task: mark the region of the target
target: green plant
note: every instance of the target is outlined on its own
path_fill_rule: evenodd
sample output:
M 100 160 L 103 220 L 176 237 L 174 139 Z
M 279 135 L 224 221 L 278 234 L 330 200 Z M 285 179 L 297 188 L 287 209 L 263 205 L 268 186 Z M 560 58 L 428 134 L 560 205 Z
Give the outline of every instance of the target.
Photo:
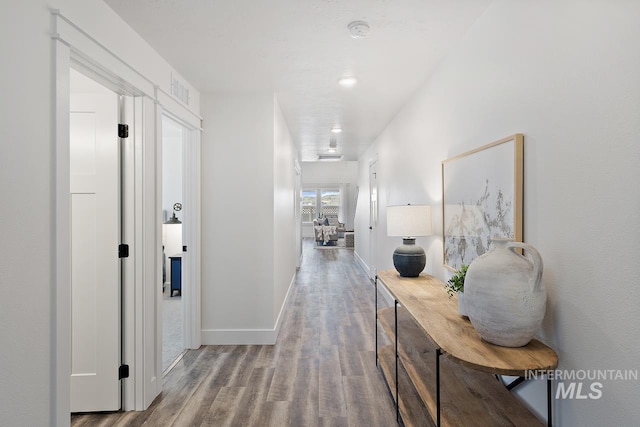
M 451 298 L 455 293 L 460 292 L 464 292 L 464 282 L 468 267 L 468 265 L 462 264 L 460 269 L 455 271 L 455 273 L 448 281 L 445 285 L 445 289 Z

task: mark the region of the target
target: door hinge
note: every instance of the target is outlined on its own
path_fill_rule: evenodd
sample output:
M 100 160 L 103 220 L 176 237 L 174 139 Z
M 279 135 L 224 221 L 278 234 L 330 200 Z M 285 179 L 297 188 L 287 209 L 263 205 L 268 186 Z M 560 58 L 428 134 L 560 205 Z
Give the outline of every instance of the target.
M 118 137 L 121 138 L 127 138 L 129 134 L 129 128 L 127 124 L 118 124 Z
M 183 252 L 187 252 L 187 246 L 183 246 L 182 249 Z
M 129 257 L 129 245 L 127 244 L 120 244 L 118 247 L 118 254 L 119 258 L 125 258 Z
M 129 378 L 129 365 L 124 364 L 120 366 L 118 372 L 118 378 L 119 380 L 127 378 Z

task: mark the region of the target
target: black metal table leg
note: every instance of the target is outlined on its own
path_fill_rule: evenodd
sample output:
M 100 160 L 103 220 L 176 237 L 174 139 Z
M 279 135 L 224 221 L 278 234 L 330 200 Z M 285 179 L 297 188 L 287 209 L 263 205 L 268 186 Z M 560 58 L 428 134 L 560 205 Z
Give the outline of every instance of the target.
M 552 395 L 553 397 L 552 390 L 552 380 L 548 375 L 547 378 L 547 393 L 548 417 L 547 426 L 552 427 L 553 422 L 552 417 Z
M 436 352 L 436 405 L 437 415 L 436 426 L 440 427 L 441 423 L 441 408 L 440 385 L 440 358 L 442 354 L 441 349 L 437 347 Z
M 394 300 L 395 324 L 395 381 L 396 391 L 396 418 L 399 423 L 399 396 L 398 392 L 399 388 L 398 367 L 398 357 L 399 359 L 398 350 L 398 301 Z
M 526 378 L 524 377 L 518 377 L 518 378 L 505 386 L 507 389 L 508 390 L 510 391 L 514 389 L 521 384 L 526 381 Z
M 378 277 L 376 274 L 374 282 L 375 290 L 375 308 L 374 306 L 375 314 L 375 351 L 376 365 L 377 367 L 379 362 L 378 355 L 378 282 Z

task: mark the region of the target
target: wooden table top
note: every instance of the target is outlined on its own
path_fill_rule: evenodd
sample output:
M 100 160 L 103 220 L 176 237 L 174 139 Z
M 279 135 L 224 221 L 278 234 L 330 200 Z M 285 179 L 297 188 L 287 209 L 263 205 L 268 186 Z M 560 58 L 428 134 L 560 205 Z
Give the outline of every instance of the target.
M 394 297 L 411 315 L 422 330 L 448 355 L 459 362 L 478 370 L 495 374 L 525 376 L 527 371 L 537 371 L 555 369 L 558 363 L 556 351 L 535 339 L 523 347 L 513 348 L 498 346 L 482 340 L 470 321 L 459 314 L 457 306 L 457 296 L 449 298 L 442 281 L 424 273 L 416 278 L 403 278 L 394 270 L 378 271 L 378 278 Z

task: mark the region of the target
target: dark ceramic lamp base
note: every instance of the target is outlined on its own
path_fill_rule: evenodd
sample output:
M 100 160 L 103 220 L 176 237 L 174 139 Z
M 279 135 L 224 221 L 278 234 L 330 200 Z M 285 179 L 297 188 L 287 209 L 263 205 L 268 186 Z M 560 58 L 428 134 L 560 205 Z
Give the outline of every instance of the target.
M 422 247 L 415 245 L 415 238 L 403 238 L 403 244 L 396 249 L 393 254 L 393 262 L 396 269 L 402 277 L 418 277 L 423 270 L 426 264 L 426 254 Z

